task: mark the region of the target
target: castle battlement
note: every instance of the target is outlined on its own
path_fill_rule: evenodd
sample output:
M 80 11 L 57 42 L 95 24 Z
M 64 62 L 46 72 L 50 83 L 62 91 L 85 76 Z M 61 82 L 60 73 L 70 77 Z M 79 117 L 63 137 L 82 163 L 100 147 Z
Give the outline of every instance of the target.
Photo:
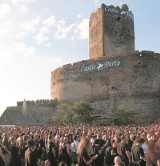
M 66 75 L 69 79 L 70 76 L 71 78 L 74 72 L 74 76 L 77 75 L 77 76 L 85 73 L 82 72 L 94 71 L 97 70 L 98 66 L 102 70 L 109 69 L 113 67 L 114 68 L 115 66 L 115 68 L 119 67 L 120 63 L 120 59 L 124 61 L 130 59 L 134 59 L 142 62 L 145 57 L 149 60 L 160 59 L 160 53 L 156 53 L 153 51 L 141 50 L 143 51 L 135 51 L 127 52 L 123 54 L 115 54 L 114 57 L 109 57 L 111 58 L 105 57 L 100 57 L 96 59 L 83 60 L 83 61 L 76 62 L 72 64 L 71 63 L 69 64 L 63 65 L 63 66 L 58 68 L 51 73 L 52 76 L 50 77 L 54 80 L 57 80 L 66 79 Z M 101 66 L 98 65 L 101 63 Z M 103 65 L 103 69 L 102 69 L 102 65 Z

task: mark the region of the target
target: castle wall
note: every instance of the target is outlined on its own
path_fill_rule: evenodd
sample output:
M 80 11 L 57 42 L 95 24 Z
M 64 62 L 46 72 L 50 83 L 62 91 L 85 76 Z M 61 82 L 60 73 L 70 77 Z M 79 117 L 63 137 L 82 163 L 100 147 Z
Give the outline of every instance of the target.
M 131 52 L 128 54 L 116 54 L 113 58 L 109 58 L 105 57 L 94 60 L 83 61 L 73 64 L 66 65 L 52 72 L 51 81 L 51 95 L 53 99 L 56 98 L 61 101 L 66 102 L 72 103 L 76 101 L 83 100 L 90 102 L 93 107 L 95 107 L 97 112 L 108 114 L 106 115 L 112 114 L 119 109 L 123 109 L 124 108 L 128 109 L 133 110 L 138 113 L 138 118 L 144 122 L 144 116 L 146 122 L 153 120 L 159 114 L 160 100 L 160 55 L 152 52 L 140 52 Z
M 53 113 L 55 110 L 55 109 L 54 105 L 48 104 L 50 103 L 46 104 L 36 104 L 33 102 L 27 102 L 27 113 L 31 114 L 37 121 L 38 123 L 43 124 L 47 124 L 51 121 L 51 117 Z M 22 104 L 18 104 L 17 107 L 18 110 L 21 111 L 22 111 Z

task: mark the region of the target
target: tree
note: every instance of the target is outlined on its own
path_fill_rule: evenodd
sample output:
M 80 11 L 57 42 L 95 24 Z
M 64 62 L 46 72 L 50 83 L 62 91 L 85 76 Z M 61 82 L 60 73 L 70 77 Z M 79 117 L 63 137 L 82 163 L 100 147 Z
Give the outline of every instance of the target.
M 127 109 L 125 108 L 121 108 L 123 109 L 118 109 L 116 114 L 117 118 L 117 123 L 120 124 L 126 125 L 129 124 L 134 123 L 135 114 L 137 114 L 132 110 Z
M 57 106 L 57 110 L 52 114 L 52 118 L 53 122 L 58 123 L 67 123 L 71 121 L 71 111 L 70 106 L 66 103 L 62 103 Z
M 92 113 L 93 109 L 87 102 L 83 101 L 77 101 L 79 102 L 75 102 L 72 107 L 74 119 L 77 121 L 87 123 L 92 123 L 92 117 L 93 117 Z

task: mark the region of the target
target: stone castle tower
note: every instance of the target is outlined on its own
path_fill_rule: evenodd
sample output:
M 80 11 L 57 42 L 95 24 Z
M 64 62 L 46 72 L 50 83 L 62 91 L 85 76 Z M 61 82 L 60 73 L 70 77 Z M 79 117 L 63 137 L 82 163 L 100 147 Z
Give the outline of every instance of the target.
M 91 59 L 105 56 L 109 57 L 113 57 L 116 54 L 126 53 L 127 52 L 134 51 L 135 47 L 134 40 L 135 39 L 134 34 L 134 17 L 131 11 L 130 12 L 128 6 L 124 4 L 121 8 L 117 6 L 117 7 L 112 6 L 107 6 L 103 4 L 102 4 L 101 8 L 99 8 L 96 12 L 91 15 L 89 25 L 89 49 L 90 47 L 89 58 Z
M 103 4 L 96 12 L 91 14 L 89 25 L 89 59 L 71 64 L 67 64 L 58 68 L 51 72 L 51 93 L 52 99 L 56 98 L 60 101 L 68 103 L 73 103 L 81 100 L 88 101 L 98 114 L 110 116 L 114 117 L 119 110 L 131 110 L 135 112 L 137 116 L 137 122 L 147 123 L 152 121 L 160 116 L 160 54 L 152 51 L 135 51 L 134 20 L 133 13 L 129 10 L 127 5 L 123 5 L 122 7 L 107 6 Z

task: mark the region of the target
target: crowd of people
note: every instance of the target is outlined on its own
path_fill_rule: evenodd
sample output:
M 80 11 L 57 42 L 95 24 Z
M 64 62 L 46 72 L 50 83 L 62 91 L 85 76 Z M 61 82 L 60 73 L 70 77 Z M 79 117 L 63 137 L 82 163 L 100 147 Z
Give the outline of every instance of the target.
M 64 125 L 40 126 L 34 126 L 30 127 L 26 126 L 12 127 L 0 127 L 0 166 L 75 166 L 73 165 L 82 166 L 129 166 L 160 166 L 160 124 L 154 124 L 146 126 L 134 125 L 123 126 L 107 125 L 108 126 L 103 125 L 99 126 L 98 125 L 80 124 L 82 125 L 74 124 L 62 124 Z

